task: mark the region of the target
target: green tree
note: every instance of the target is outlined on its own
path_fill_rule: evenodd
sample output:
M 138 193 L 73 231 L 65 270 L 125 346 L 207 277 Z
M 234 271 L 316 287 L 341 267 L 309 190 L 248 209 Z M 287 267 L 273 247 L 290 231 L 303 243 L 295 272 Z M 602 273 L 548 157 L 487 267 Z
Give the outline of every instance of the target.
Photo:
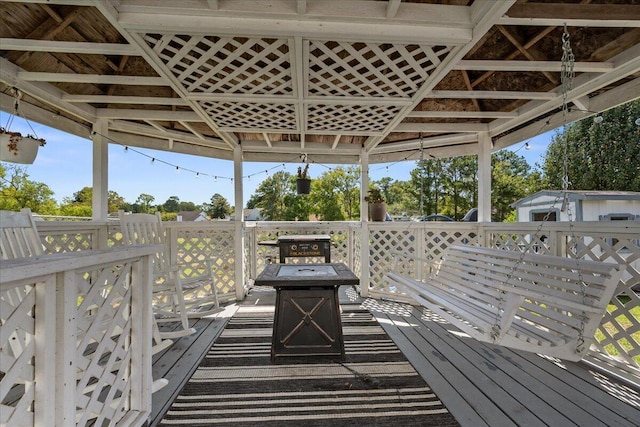
M 514 210 L 510 205 L 514 202 L 530 193 L 532 180 L 530 176 L 530 167 L 524 158 L 511 151 L 506 150 L 502 150 L 492 154 L 492 199 L 491 201 L 493 210 L 492 215 L 492 221 L 502 222 L 511 215 Z
M 636 122 L 640 116 L 640 100 L 636 100 L 602 113 L 602 120 L 590 117 L 571 124 L 555 134 L 543 159 L 543 172 L 549 189 L 563 189 L 562 179 L 565 174 L 565 159 L 566 161 L 566 175 L 570 184 L 568 189 L 583 190 L 603 190 L 640 191 L 640 126 Z
M 165 202 L 162 206 L 164 212 L 173 212 L 175 213 L 180 211 L 180 201 L 178 197 L 179 196 L 171 196 Z
M 200 206 L 196 204 L 193 202 L 180 202 L 179 207 L 179 211 L 195 211 L 200 209 Z
M 222 219 L 232 212 L 232 209 L 228 201 L 221 194 L 215 193 L 211 198 L 211 203 L 203 206 L 204 210 L 210 218 L 218 218 Z
M 349 208 L 353 213 L 355 201 L 353 199 L 355 190 L 357 193 L 356 200 L 359 200 L 359 190 L 352 186 L 348 173 L 344 168 L 339 167 L 326 172 L 312 182 L 312 191 L 308 196 L 311 201 L 313 211 L 320 220 L 327 221 L 339 221 L 347 219 L 347 213 L 345 207 L 349 206 Z
M 92 216 L 92 187 L 83 187 L 82 189 L 74 193 L 72 198 L 64 198 L 60 209 L 67 213 L 61 213 L 61 215 L 72 216 Z M 108 212 L 116 212 L 120 209 L 124 209 L 127 210 L 128 206 L 124 198 L 114 191 L 109 191 L 107 196 Z M 71 212 L 76 212 L 79 214 L 75 215 Z
M 415 200 L 411 210 L 423 215 L 439 213 L 443 199 L 443 184 L 441 174 L 443 167 L 443 159 L 429 159 L 427 160 L 422 160 L 418 162 L 416 168 L 411 171 L 411 191 Z
M 153 196 L 148 194 L 142 193 L 142 195 L 141 193 L 136 201 L 136 204 L 138 208 L 137 212 L 144 213 L 151 213 L 151 204 L 155 199 Z
M 267 220 L 278 221 L 285 220 L 287 209 L 285 202 L 286 195 L 294 195 L 294 177 L 289 173 L 285 171 L 278 171 L 261 182 L 258 186 L 254 195 L 252 195 L 246 206 L 250 208 L 260 208 L 262 217 Z
M 47 215 L 52 215 L 57 213 L 57 205 L 53 195 L 54 193 L 46 184 L 30 180 L 27 172 L 25 168 L 9 163 L 0 163 L 0 205 L 0 209 L 7 210 L 17 211 L 23 208 L 30 208 L 32 212 Z

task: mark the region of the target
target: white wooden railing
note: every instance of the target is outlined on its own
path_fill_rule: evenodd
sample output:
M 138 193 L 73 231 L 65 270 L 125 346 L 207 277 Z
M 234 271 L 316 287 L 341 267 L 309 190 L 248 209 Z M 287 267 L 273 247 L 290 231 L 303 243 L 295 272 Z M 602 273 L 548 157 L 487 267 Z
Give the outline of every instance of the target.
M 145 423 L 151 411 L 151 339 L 152 327 L 151 294 L 152 254 L 161 248 L 151 245 L 52 254 L 33 258 L 3 260 L 0 265 L 0 425 L 5 426 L 116 426 L 139 426 Z
M 171 254 L 178 260 L 188 260 L 194 257 L 212 257 L 217 268 L 219 292 L 233 295 L 236 286 L 245 287 L 260 273 L 269 259 L 277 258 L 277 248 L 258 244 L 285 234 L 329 234 L 332 238 L 332 260 L 344 262 L 358 275 L 368 269 L 368 277 L 361 277 L 361 282 L 373 297 L 391 297 L 395 295 L 382 278 L 391 265 L 393 252 L 410 252 L 437 259 L 450 244 L 476 244 L 513 250 L 523 250 L 528 247 L 537 252 L 584 259 L 594 259 L 625 264 L 626 270 L 596 336 L 596 341 L 590 354 L 593 360 L 640 376 L 640 235 L 640 224 L 636 221 L 622 222 L 575 222 L 571 228 L 567 222 L 548 222 L 539 230 L 539 223 L 387 222 L 368 222 L 364 228 L 360 222 L 247 222 L 244 227 L 244 254 L 236 254 L 234 238 L 235 223 L 226 221 L 214 222 L 167 222 L 166 227 L 171 236 Z M 49 252 L 86 250 L 91 248 L 120 245 L 119 222 L 39 222 L 39 230 Z M 236 262 L 244 258 L 244 283 L 236 283 Z M 368 260 L 362 256 L 362 230 L 368 231 Z

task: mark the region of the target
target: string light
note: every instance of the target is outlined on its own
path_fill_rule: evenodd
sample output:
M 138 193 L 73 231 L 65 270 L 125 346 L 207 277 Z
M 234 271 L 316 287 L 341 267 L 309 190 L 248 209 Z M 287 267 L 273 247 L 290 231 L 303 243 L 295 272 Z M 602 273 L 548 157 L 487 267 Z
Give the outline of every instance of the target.
M 128 153 L 131 152 L 144 156 L 150 159 L 151 166 L 157 163 L 161 163 L 174 168 L 176 173 L 183 171 L 189 172 L 194 174 L 197 179 L 201 176 L 213 176 L 208 174 L 198 171 L 182 167 L 165 161 L 120 143 L 110 138 L 103 135 L 99 134 L 95 131 L 92 131 L 90 138 L 93 139 L 94 135 L 99 135 L 111 142 L 120 145 L 124 145 L 124 151 Z M 217 178 L 226 179 L 232 182 L 233 178 L 228 177 L 216 176 L 216 182 Z
M 523 148 L 528 151 L 529 149 L 530 151 L 531 147 L 528 141 L 527 142 L 513 152 L 514 154 L 521 150 Z

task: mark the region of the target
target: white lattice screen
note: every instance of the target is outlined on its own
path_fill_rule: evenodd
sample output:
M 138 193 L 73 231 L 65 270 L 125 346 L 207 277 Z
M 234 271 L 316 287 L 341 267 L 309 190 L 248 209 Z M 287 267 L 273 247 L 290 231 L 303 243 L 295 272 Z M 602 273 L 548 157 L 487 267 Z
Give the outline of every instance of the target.
M 0 289 L 0 351 L 2 358 L 0 365 L 0 426 L 67 425 L 87 426 L 92 425 L 141 425 L 150 414 L 151 380 L 151 310 L 143 304 L 144 295 L 150 295 L 151 254 L 155 248 L 137 248 L 132 250 L 85 251 L 70 263 L 68 254 L 47 255 L 39 260 L 37 269 L 20 259 L 5 261 Z M 66 269 L 71 263 L 75 269 Z
M 0 291 L 0 322 L 3 332 L 0 336 L 0 342 L 1 354 L 3 361 L 0 365 L 0 424 L 7 426 L 9 422 L 16 426 L 34 426 L 34 401 L 35 369 L 34 365 L 35 355 L 35 286 L 31 284 L 16 284 L 2 287 Z
M 303 39 L 300 45 L 292 38 L 194 36 L 175 34 L 142 34 L 141 36 L 158 60 L 180 83 L 186 94 L 208 114 L 219 129 L 226 131 L 285 133 L 312 131 L 333 134 L 348 132 L 352 134 L 379 135 L 403 107 L 407 105 L 435 69 L 452 50 L 446 46 L 435 46 L 347 41 L 332 41 Z
M 76 272 L 78 289 L 71 293 L 80 301 L 75 317 L 77 324 L 77 343 L 75 355 L 76 377 L 76 406 L 78 410 L 76 424 L 82 426 L 92 424 L 100 425 L 107 423 L 117 424 L 119 420 L 125 416 L 130 408 L 130 391 L 131 355 L 130 350 L 132 337 L 131 312 L 131 271 L 133 267 L 131 263 L 117 266 L 108 265 L 89 270 Z

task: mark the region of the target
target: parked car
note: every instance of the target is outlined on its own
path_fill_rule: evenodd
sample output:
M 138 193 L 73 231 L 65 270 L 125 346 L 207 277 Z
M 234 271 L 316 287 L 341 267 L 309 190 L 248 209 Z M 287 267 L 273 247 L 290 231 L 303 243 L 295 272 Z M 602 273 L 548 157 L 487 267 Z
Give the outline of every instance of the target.
M 431 214 L 433 215 L 429 215 L 421 217 L 417 220 L 418 222 L 429 221 L 455 221 L 452 218 L 445 215 L 439 214 Z
M 471 208 L 465 215 L 461 221 L 468 222 L 477 222 L 478 220 L 478 209 L 476 208 Z

